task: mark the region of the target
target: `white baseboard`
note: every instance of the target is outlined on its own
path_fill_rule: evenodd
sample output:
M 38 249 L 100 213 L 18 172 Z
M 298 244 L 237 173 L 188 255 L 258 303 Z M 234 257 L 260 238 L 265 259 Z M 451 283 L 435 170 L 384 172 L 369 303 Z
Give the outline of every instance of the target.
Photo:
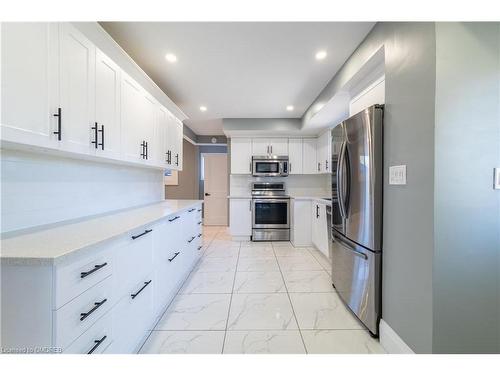
M 380 343 L 387 353 L 392 354 L 415 354 L 412 349 L 408 346 L 394 330 L 382 319 L 379 326 L 379 331 Z

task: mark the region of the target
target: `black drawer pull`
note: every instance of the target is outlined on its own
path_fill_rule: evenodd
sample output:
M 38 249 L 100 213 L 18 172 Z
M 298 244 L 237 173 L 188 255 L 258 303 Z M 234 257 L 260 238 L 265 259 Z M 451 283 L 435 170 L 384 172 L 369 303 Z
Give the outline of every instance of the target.
M 172 222 L 180 218 L 179 216 L 175 216 L 175 217 L 171 219 L 167 219 L 170 221 L 168 222 Z
M 198 208 L 197 212 L 201 212 L 203 210 L 199 209 Z
M 131 236 L 132 240 L 134 240 L 151 232 L 152 232 L 152 229 L 147 229 L 149 230 L 146 230 L 142 233 L 138 235 L 132 236 L 132 238 Z
M 93 346 L 87 354 L 92 354 L 102 343 L 107 337 L 106 335 L 101 338 L 102 339 L 96 340 L 94 340 L 95 345 Z
M 201 233 L 197 235 L 198 238 L 202 236 L 202 233 Z
M 190 243 L 197 237 L 192 237 L 191 239 L 186 242 Z
M 188 212 L 192 212 L 196 209 L 194 208 L 190 209 L 189 208 Z
M 90 275 L 100 269 L 106 266 L 107 264 L 107 262 L 104 263 L 99 265 L 95 265 L 93 269 L 89 271 L 83 272 L 81 272 L 81 278 L 84 278 Z
M 196 224 L 201 225 L 202 223 L 202 221 L 200 221 Z
M 85 313 L 81 313 L 80 316 L 80 321 L 82 321 L 84 320 L 90 315 L 94 312 L 108 300 L 106 299 L 103 300 L 95 303 L 94 302 L 94 306 L 92 309 Z
M 144 284 L 136 293 L 132 294 L 131 293 L 131 298 L 134 299 L 149 285 L 152 281 L 153 280 L 148 280 L 150 281 L 144 282 Z
M 198 250 L 201 250 L 202 248 L 202 246 L 200 246 L 199 245 Z
M 179 252 L 175 252 L 173 257 L 168 259 L 169 262 L 171 262 L 181 253 Z

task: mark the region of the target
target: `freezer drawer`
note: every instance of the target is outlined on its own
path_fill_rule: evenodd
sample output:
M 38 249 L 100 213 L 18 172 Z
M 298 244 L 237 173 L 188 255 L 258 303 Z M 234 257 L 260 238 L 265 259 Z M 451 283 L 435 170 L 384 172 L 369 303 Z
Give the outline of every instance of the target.
M 332 281 L 335 288 L 341 298 L 352 311 L 364 324 L 370 331 L 374 335 L 378 335 L 378 325 L 381 313 L 381 253 L 372 252 L 358 245 L 353 243 L 333 230 L 332 232 L 333 240 L 331 245 L 332 257 Z

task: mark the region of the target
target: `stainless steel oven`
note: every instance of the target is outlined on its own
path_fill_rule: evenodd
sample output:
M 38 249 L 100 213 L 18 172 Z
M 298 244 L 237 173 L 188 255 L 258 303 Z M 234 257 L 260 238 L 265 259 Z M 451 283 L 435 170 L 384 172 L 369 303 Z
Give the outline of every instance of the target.
M 252 172 L 253 176 L 276 177 L 284 177 L 288 176 L 288 156 L 267 155 L 269 156 L 252 156 Z
M 285 193 L 284 183 L 257 182 L 252 184 L 252 241 L 288 241 L 290 237 L 290 199 Z

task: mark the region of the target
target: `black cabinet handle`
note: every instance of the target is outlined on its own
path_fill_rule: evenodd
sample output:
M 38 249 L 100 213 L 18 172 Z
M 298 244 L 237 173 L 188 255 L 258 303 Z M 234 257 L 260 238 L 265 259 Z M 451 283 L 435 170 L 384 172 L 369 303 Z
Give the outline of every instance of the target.
M 96 149 L 98 148 L 98 129 L 97 122 L 95 122 L 95 125 L 90 129 L 94 130 L 94 140 L 90 142 L 92 143 L 90 144 L 94 144 Z
M 179 164 L 179 154 L 176 154 L 176 166 L 180 165 Z
M 167 152 L 167 163 L 170 164 L 171 164 L 171 152 L 169 149 Z
M 210 196 L 212 194 L 208 193 L 204 193 L 205 196 Z
M 131 235 L 132 240 L 134 240 L 151 232 L 152 232 L 152 229 L 147 229 L 149 230 L 146 230 L 142 233 L 138 235 L 132 236 Z
M 131 293 L 131 298 L 134 299 L 149 285 L 152 281 L 153 280 L 148 280 L 150 281 L 144 282 L 144 284 L 136 293 L 132 294 Z
M 148 157 L 148 142 L 145 142 L 145 158 L 147 161 Z
M 325 169 L 328 170 L 328 160 L 325 160 Z
M 98 143 L 96 146 L 97 149 L 97 146 L 101 146 L 101 150 L 104 150 L 104 125 L 101 125 L 101 129 L 97 131 L 101 133 L 101 143 Z M 97 139 L 97 134 L 96 136 L 96 141 Z M 96 125 L 97 127 L 97 122 Z
M 199 233 L 197 236 L 198 238 L 202 236 L 202 233 Z
M 94 303 L 94 307 L 90 310 L 88 312 L 82 313 L 80 315 L 80 321 L 82 321 L 84 320 L 94 312 L 108 300 L 106 299 L 102 300 L 102 301 Z
M 200 246 L 199 245 L 198 250 L 201 250 L 202 248 L 202 246 Z
M 197 237 L 192 237 L 191 239 L 186 242 L 190 243 Z
M 144 160 L 145 156 L 145 143 L 144 140 L 141 144 L 141 153 L 140 155 Z
M 87 354 L 92 354 L 102 343 L 107 337 L 106 335 L 101 338 L 102 339 L 96 340 L 94 340 L 95 345 L 91 348 Z
M 316 205 L 316 218 L 319 218 L 319 207 L 320 206 Z
M 173 257 L 168 259 L 169 262 L 171 262 L 181 253 L 179 252 L 175 252 Z
M 62 124 L 62 111 L 60 107 L 59 107 L 56 114 L 53 114 L 53 116 L 58 118 L 58 130 L 54 132 L 53 133 L 53 134 L 58 135 L 58 141 L 61 141 L 62 131 L 61 132 Z
M 81 277 L 82 279 L 88 276 L 102 268 L 106 266 L 107 264 L 107 262 L 106 262 L 99 265 L 95 265 L 94 268 L 89 271 L 83 272 L 81 272 Z
M 197 212 L 201 212 L 202 210 L 203 209 L 198 209 Z
M 167 220 L 170 222 L 172 222 L 180 218 L 180 216 L 175 216 L 174 218 L 170 219 Z
M 195 211 L 195 208 L 191 208 L 193 209 L 189 209 L 188 212 L 192 212 Z
M 318 162 L 318 171 L 320 171 L 320 162 Z
M 200 221 L 196 224 L 201 225 L 202 223 L 202 221 Z

